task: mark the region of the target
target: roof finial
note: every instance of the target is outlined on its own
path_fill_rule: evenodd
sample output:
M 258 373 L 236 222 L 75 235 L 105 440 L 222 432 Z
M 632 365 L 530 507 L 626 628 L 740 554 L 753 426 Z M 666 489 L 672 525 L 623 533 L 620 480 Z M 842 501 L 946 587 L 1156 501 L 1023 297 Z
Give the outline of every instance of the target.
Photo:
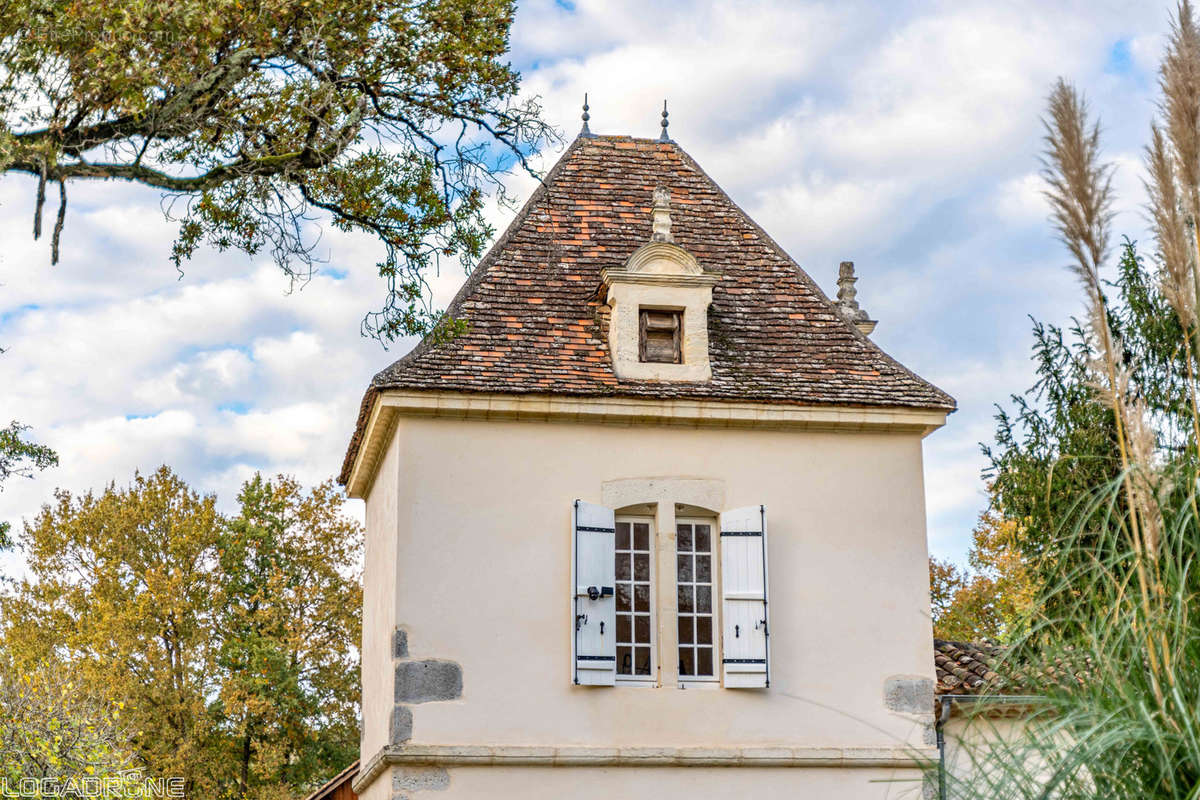
M 667 100 L 664 98 L 663 110 L 661 116 L 662 118 L 660 122 L 662 130 L 658 141 L 667 142 L 671 141 L 668 135 L 668 119 Z
M 590 116 L 588 112 L 589 111 L 588 98 L 586 91 L 582 108 L 583 109 L 582 118 L 583 124 L 580 132 L 580 136 L 592 136 L 588 123 Z
M 843 317 L 865 335 L 869 335 L 876 326 L 877 322 L 870 319 L 866 311 L 861 309 L 856 298 L 857 291 L 854 285 L 857 280 L 854 270 L 854 263 L 849 261 L 840 262 L 839 269 L 837 303 L 838 310 Z

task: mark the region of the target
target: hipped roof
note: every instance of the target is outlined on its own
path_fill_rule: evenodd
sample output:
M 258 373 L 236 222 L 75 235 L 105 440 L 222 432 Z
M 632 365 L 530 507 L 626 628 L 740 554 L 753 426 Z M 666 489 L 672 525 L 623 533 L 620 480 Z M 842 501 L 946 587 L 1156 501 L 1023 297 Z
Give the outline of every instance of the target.
M 446 313 L 467 320 L 467 332 L 443 342 L 428 339 L 374 377 L 367 392 L 340 478 L 348 480 L 375 397 L 384 390 L 432 391 L 746 401 L 776 404 L 955 410 L 953 398 L 898 363 L 845 320 L 813 281 L 676 143 L 619 136 L 580 136 L 570 146 L 453 300 Z M 608 310 L 600 270 L 621 267 L 633 252 L 650 240 L 652 192 L 659 186 L 669 188 L 673 240 L 696 257 L 703 268 L 719 275 L 708 318 L 712 379 L 703 383 L 619 379 L 614 371 L 607 338 Z

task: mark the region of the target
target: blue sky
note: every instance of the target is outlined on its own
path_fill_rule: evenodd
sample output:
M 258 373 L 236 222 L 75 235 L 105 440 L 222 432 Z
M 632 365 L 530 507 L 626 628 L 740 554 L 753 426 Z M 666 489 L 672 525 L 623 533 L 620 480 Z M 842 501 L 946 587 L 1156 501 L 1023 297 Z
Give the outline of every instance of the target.
M 542 96 L 549 120 L 573 137 L 584 91 L 589 92 L 594 132 L 657 136 L 662 98 L 670 99 L 671 135 L 831 294 L 839 260 L 856 261 L 860 302 L 881 323 L 873 338 L 896 358 L 956 396 L 961 410 L 925 442 L 930 545 L 935 555 L 961 560 L 984 499 L 978 442 L 991 439 L 994 404 L 1031 383 L 1029 317 L 1061 323 L 1081 308 L 1064 253 L 1049 234 L 1037 176 L 1041 101 L 1058 74 L 1079 83 L 1104 121 L 1107 156 L 1118 164 L 1119 232 L 1142 238 L 1140 150 L 1153 112 L 1156 62 L 1168 24 L 1168 6 L 1138 2 L 699 2 L 532 0 L 520 4 L 513 36 L 513 61 L 524 73 L 524 91 Z M 30 240 L 34 184 L 21 176 L 0 178 L 0 340 L 0 421 L 20 418 L 60 452 L 62 466 L 0 492 L 0 518 L 17 522 L 51 498 L 55 487 L 86 491 L 169 463 L 195 486 L 232 501 L 239 483 L 257 470 L 290 472 L 309 482 L 336 474 L 367 380 L 413 344 L 403 341 L 387 352 L 359 335 L 359 319 L 382 299 L 373 241 L 325 228 L 321 242 L 329 262 L 307 286 L 293 290 L 268 259 L 201 251 L 180 278 L 167 260 L 175 227 L 164 218 L 158 192 L 114 183 L 73 187 L 61 263 L 51 268 L 45 243 Z M 448 300 L 465 275 L 450 264 L 433 283 L 439 303 Z M 522 200 L 534 186 L 526 176 L 511 181 Z M 493 219 L 501 229 L 513 212 L 496 208 Z

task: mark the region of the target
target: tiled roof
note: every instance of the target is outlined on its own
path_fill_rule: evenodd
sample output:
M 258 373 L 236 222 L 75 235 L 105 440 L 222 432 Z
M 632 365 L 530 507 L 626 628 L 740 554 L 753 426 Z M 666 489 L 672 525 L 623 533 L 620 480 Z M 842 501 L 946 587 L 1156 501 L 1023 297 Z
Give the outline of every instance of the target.
M 999 661 L 1002 653 L 999 646 L 950 641 L 934 638 L 934 663 L 936 675 L 936 694 L 979 694 L 987 690 L 996 691 L 1002 682 L 1001 676 L 990 667 Z
M 954 410 L 954 400 L 889 357 L 845 320 L 807 274 L 715 184 L 679 146 L 671 142 L 611 136 L 577 137 L 448 307 L 448 314 L 468 320 L 469 331 L 442 343 L 428 339 L 372 379 L 341 477 L 347 479 L 376 391 L 393 388 L 405 390 L 705 399 L 793 404 Z M 606 339 L 608 317 L 601 269 L 622 266 L 636 249 L 650 240 L 652 193 L 658 185 L 670 189 L 673 240 L 694 255 L 705 270 L 720 274 L 708 317 L 712 381 L 691 383 L 617 379 Z

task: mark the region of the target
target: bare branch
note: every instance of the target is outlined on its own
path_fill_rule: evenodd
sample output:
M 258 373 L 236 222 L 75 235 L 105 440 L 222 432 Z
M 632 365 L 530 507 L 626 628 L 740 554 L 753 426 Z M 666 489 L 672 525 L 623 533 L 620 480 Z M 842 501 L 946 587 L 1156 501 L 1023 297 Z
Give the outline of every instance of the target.
M 60 242 L 61 236 L 64 225 L 67 203 L 67 197 L 65 181 L 61 179 L 58 182 L 60 201 L 52 236 L 51 249 L 51 264 L 55 265 L 59 262 Z

